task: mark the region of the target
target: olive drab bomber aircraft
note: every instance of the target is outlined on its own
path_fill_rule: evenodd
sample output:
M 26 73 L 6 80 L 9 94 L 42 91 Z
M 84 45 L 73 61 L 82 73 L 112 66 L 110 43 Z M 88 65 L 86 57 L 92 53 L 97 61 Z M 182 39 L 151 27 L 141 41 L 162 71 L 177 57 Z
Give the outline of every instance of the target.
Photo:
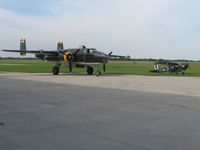
M 110 55 L 113 53 L 106 54 L 102 52 L 98 51 L 94 48 L 86 48 L 86 46 L 81 46 L 80 48 L 76 48 L 64 49 L 63 43 L 58 41 L 57 46 L 57 50 L 27 50 L 26 47 L 26 39 L 21 39 L 20 42 L 20 50 L 14 50 L 2 49 L 2 51 L 9 52 L 15 52 L 20 53 L 21 56 L 25 56 L 27 52 L 28 53 L 35 54 L 35 56 L 39 59 L 54 62 L 55 65 L 52 70 L 53 75 L 58 75 L 60 71 L 60 67 L 63 62 L 67 68 L 68 66 L 70 72 L 72 72 L 72 68 L 79 67 L 77 68 L 82 68 L 86 67 L 87 69 L 87 73 L 88 75 L 92 75 L 95 69 L 95 72 L 96 76 L 102 75 L 101 74 L 100 69 L 100 65 L 103 64 L 103 70 L 105 73 L 106 69 L 106 62 L 107 64 L 109 58 L 112 57 L 121 57 L 116 55 Z

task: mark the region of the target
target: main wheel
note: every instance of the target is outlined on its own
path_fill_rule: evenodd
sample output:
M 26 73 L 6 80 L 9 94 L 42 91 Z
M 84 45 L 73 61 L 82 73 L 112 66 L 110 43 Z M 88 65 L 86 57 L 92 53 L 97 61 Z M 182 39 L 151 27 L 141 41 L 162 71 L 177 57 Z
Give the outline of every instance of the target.
M 54 66 L 52 70 L 53 75 L 58 75 L 59 74 L 59 70 L 60 70 L 58 66 Z
M 93 68 L 88 66 L 87 69 L 87 73 L 88 75 L 92 75 L 94 71 Z

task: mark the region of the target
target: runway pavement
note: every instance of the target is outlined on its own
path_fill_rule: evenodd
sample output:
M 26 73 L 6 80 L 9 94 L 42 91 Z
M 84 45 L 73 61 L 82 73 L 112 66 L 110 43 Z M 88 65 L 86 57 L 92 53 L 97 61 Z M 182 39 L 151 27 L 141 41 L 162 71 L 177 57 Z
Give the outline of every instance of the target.
M 0 78 L 0 149 L 3 150 L 189 150 L 199 150 L 200 144 L 200 99 L 197 97 L 192 97 L 164 94 L 149 93 L 116 89 L 109 89 L 94 87 L 89 87 L 74 85 L 68 85 L 52 83 L 13 79 L 2 76 Z
M 94 76 L 90 76 L 82 74 L 82 75 L 75 73 L 71 73 L 59 74 L 58 76 L 54 76 L 48 73 L 1 73 L 0 77 L 5 77 L 13 79 L 19 79 L 31 81 L 46 82 L 68 85 L 76 85 L 88 87 L 98 87 L 112 89 L 130 90 L 135 91 L 139 91 L 155 93 L 175 94 L 177 95 L 192 96 L 199 97 L 200 99 L 200 81 L 198 77 L 166 77 L 150 76 L 146 76 L 124 75 L 105 75 L 98 77 Z

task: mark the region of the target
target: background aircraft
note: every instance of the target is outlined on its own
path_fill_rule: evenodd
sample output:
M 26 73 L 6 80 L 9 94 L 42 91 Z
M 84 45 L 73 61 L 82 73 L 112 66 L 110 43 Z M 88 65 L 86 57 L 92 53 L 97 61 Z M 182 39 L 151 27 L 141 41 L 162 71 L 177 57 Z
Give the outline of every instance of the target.
M 100 64 L 103 64 L 103 70 L 105 73 L 106 69 L 106 62 L 107 64 L 109 58 L 112 57 L 121 57 L 116 55 L 110 55 L 113 53 L 106 54 L 102 52 L 98 51 L 94 48 L 86 48 L 86 46 L 81 46 L 80 48 L 64 49 L 63 43 L 62 42 L 58 42 L 57 46 L 57 50 L 26 50 L 26 40 L 21 38 L 20 43 L 20 50 L 12 50 L 2 49 L 2 51 L 9 52 L 16 52 L 20 53 L 21 57 L 26 55 L 26 53 L 31 53 L 36 55 L 34 56 L 42 60 L 50 61 L 55 63 L 55 65 L 52 69 L 53 76 L 54 75 L 58 75 L 60 71 L 60 67 L 63 62 L 68 68 L 69 66 L 69 71 L 72 72 L 72 68 L 77 67 L 78 67 L 82 68 L 87 67 L 87 74 L 89 75 L 93 74 L 94 70 L 95 70 L 96 77 L 97 76 L 101 75 L 100 68 Z
M 167 72 L 178 73 L 176 74 L 180 73 L 185 74 L 184 70 L 185 71 L 188 69 L 192 70 L 191 69 L 189 65 L 190 64 L 184 63 L 179 63 L 167 61 L 158 61 L 160 62 L 156 62 L 154 65 L 154 70 L 149 71 L 152 72 Z M 161 68 L 161 65 L 165 65 L 163 66 Z

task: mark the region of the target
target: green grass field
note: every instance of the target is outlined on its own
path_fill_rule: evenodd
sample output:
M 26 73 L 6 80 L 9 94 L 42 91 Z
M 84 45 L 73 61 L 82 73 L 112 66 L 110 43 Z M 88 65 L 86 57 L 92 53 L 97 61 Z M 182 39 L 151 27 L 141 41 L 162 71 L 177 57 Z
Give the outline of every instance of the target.
M 153 73 L 149 72 L 153 67 L 154 62 L 148 62 L 136 61 L 138 62 L 132 61 L 110 61 L 107 65 L 106 70 L 106 74 L 120 74 L 139 75 L 159 76 L 183 76 L 196 77 L 200 77 L 200 63 L 190 63 L 191 70 L 187 70 L 185 74 L 185 75 L 178 74 L 178 75 L 174 73 Z M 53 63 L 45 62 L 44 62 L 40 60 L 0 60 L 0 72 L 18 72 L 37 73 L 51 73 L 52 68 L 54 65 Z M 86 69 L 84 68 L 74 68 L 73 71 L 74 72 L 78 73 L 79 71 L 82 75 L 84 73 L 85 75 Z M 69 72 L 67 67 L 66 69 L 63 64 L 61 67 L 61 71 L 62 73 L 67 72 Z

